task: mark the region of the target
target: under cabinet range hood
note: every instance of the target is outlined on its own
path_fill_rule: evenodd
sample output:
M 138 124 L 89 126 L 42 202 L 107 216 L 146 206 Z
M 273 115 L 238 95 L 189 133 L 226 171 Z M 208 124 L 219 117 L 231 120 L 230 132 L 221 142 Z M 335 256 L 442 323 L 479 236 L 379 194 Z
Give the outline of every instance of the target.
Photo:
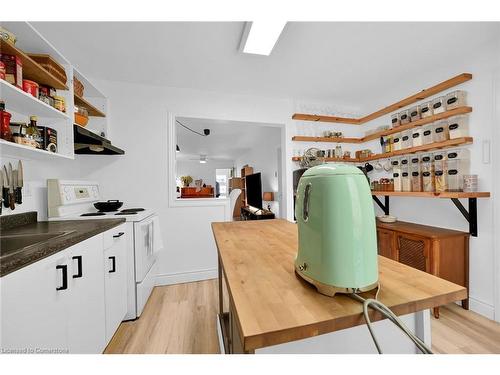
M 105 138 L 94 133 L 78 125 L 74 125 L 74 150 L 75 154 L 107 155 L 123 155 L 125 151 L 117 147 L 112 145 L 110 141 Z

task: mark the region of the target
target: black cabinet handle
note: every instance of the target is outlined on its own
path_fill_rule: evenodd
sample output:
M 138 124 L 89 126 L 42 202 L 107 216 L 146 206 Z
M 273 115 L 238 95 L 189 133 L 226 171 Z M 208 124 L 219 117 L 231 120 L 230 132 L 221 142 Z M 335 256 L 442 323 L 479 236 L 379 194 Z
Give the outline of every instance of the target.
M 66 290 L 68 287 L 67 269 L 67 265 L 58 265 L 57 264 L 56 269 L 61 269 L 62 271 L 62 278 L 63 282 L 61 287 L 57 287 L 56 290 Z
M 72 276 L 74 278 L 80 278 L 83 276 L 82 269 L 82 257 L 81 255 L 79 256 L 73 256 L 72 258 L 73 260 L 77 260 L 78 270 L 77 274 Z
M 124 232 L 119 232 L 118 234 L 114 235 L 113 234 L 113 238 L 118 238 L 125 234 Z
M 107 272 L 112 273 L 116 272 L 116 257 L 114 256 L 110 256 L 109 259 L 112 260 L 112 269 Z

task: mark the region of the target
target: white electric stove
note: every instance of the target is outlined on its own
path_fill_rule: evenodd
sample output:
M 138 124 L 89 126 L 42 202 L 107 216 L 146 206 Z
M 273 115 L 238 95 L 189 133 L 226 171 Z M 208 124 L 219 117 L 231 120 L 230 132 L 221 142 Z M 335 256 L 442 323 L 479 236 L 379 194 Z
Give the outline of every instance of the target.
M 124 218 L 127 234 L 127 280 L 128 302 L 127 314 L 125 320 L 135 319 L 139 317 L 153 289 L 156 275 L 155 267 L 156 259 L 156 254 L 162 247 L 160 231 L 158 218 L 154 211 L 140 207 L 120 207 L 118 211 L 106 212 L 99 212 L 93 205 L 101 199 L 99 186 L 97 182 L 50 179 L 47 183 L 48 201 L 48 216 L 50 221 L 71 220 L 93 220 L 119 218 Z

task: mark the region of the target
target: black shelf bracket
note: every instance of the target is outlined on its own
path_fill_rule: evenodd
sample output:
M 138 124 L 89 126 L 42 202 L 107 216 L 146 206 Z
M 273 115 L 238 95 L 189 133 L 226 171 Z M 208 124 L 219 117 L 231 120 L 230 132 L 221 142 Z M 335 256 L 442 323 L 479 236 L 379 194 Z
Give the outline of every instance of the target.
M 471 236 L 476 237 L 478 233 L 477 224 L 477 198 L 468 198 L 468 206 L 469 210 L 466 209 L 458 198 L 450 198 L 454 204 L 462 214 L 469 223 L 469 232 Z
M 478 233 L 477 224 L 477 198 L 468 198 L 468 210 L 462 205 L 461 201 L 457 198 L 450 198 L 454 204 L 462 214 L 469 224 L 469 232 L 471 236 L 476 237 Z M 390 209 L 389 200 L 389 196 L 384 196 L 384 204 L 376 195 L 372 195 L 373 200 L 376 202 L 379 207 L 383 210 L 385 215 L 389 215 Z
M 384 212 L 385 215 L 389 215 L 390 210 L 389 201 L 389 196 L 384 196 L 384 205 L 376 195 L 372 195 L 372 196 L 374 200 L 377 204 Z

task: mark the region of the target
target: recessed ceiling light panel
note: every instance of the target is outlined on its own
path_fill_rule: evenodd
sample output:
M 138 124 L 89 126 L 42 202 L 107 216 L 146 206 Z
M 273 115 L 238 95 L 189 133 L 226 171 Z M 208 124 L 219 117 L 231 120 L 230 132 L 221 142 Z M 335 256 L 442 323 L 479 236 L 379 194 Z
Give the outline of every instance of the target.
M 271 21 L 260 21 L 246 22 L 239 49 L 248 54 L 255 54 L 269 56 L 277 42 L 286 24 L 286 21 L 278 21 L 275 20 Z

